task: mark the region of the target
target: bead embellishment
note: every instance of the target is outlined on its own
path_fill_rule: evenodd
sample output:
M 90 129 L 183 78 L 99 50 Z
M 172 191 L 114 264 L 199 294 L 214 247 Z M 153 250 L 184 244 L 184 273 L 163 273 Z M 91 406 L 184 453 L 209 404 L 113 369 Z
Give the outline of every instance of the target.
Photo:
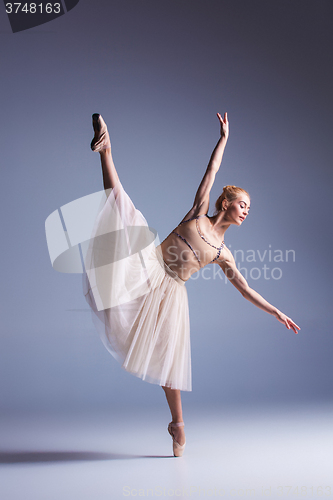
M 220 246 L 221 247 L 218 247 L 210 243 L 202 234 L 199 227 L 198 219 L 203 216 L 209 217 L 208 216 L 207 214 L 203 214 L 186 220 L 181 222 L 178 226 L 178 227 L 182 224 L 183 224 L 192 220 L 196 220 L 196 225 L 197 231 L 199 235 L 203 240 L 206 243 L 217 250 L 217 254 L 215 258 L 209 263 L 211 263 L 218 259 L 225 244 L 223 240 Z M 185 242 L 192 252 L 197 260 L 199 264 L 199 265 L 201 269 L 201 263 L 199 257 L 188 241 L 181 235 L 175 231 L 172 231 L 172 234 L 174 234 L 178 236 L 181 240 Z
M 209 242 L 202 234 L 199 227 L 198 218 L 201 216 L 197 216 L 199 217 L 196 217 L 196 226 L 198 233 L 203 240 L 204 241 L 209 245 L 217 250 L 217 255 L 211 262 L 211 263 L 218 259 L 225 244 L 223 240 L 219 248 Z M 207 214 L 206 216 L 208 217 Z

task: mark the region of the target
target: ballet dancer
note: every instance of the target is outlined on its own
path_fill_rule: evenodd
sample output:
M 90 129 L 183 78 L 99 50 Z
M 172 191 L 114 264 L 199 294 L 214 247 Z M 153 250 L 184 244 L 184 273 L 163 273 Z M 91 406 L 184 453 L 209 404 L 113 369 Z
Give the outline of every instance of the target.
M 233 255 L 224 242 L 225 231 L 232 225 L 241 226 L 248 216 L 250 208 L 250 196 L 244 189 L 234 186 L 225 186 L 215 205 L 216 210 L 213 216 L 208 216 L 210 192 L 221 163 L 229 132 L 227 113 L 223 117 L 217 112 L 220 129 L 220 135 L 194 199 L 193 205 L 183 219 L 160 245 L 149 244 L 143 251 L 118 260 L 117 265 L 96 266 L 102 251 L 104 263 L 109 261 L 104 256 L 121 245 L 118 240 L 123 231 L 113 231 L 114 240 L 106 238 L 104 242 L 98 235 L 105 230 L 105 224 L 117 214 L 123 228 L 130 232 L 134 228 L 148 228 L 148 224 L 141 213 L 134 206 L 121 184 L 112 157 L 110 140 L 106 124 L 100 114 L 93 114 L 94 137 L 91 143 L 91 150 L 100 153 L 104 187 L 107 197 L 107 201 L 99 216 L 95 234 L 91 241 L 89 256 L 86 260 L 85 295 L 97 319 L 96 323 L 105 346 L 127 371 L 149 382 L 162 386 L 170 409 L 172 420 L 167 428 L 172 438 L 174 456 L 182 456 L 186 444 L 181 399 L 181 390 L 191 391 L 190 332 L 187 293 L 184 285 L 191 275 L 211 263 L 218 265 L 243 297 L 259 308 L 273 316 L 288 329 L 296 333 L 301 329 L 294 321 L 264 299 L 261 295 L 251 288 L 236 266 Z M 97 307 L 95 297 L 108 296 L 107 304 Z M 139 284 L 146 284 L 141 293 L 137 292 Z M 113 255 L 109 262 L 116 260 Z M 113 302 L 108 299 L 115 296 Z

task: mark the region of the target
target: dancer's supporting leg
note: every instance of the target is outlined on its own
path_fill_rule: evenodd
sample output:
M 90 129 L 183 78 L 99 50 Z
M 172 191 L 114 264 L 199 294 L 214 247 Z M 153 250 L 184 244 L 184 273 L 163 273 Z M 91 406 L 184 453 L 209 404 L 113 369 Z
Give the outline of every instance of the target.
M 174 423 L 183 422 L 182 407 L 180 390 L 172 389 L 171 388 L 162 386 L 165 393 L 172 417 L 172 422 Z M 175 440 L 182 446 L 185 442 L 185 436 L 184 427 L 174 427 L 173 432 Z

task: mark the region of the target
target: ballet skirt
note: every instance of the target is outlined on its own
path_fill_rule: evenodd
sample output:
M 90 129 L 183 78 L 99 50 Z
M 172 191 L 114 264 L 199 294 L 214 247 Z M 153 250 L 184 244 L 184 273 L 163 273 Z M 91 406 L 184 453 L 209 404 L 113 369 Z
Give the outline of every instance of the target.
M 191 391 L 190 328 L 187 291 L 183 280 L 164 263 L 159 245 L 158 235 L 148 224 L 141 212 L 136 209 L 119 180 L 113 189 L 105 191 L 105 197 L 98 213 L 91 238 L 85 245 L 81 245 L 85 269 L 83 276 L 84 295 L 91 308 L 93 320 L 104 346 L 125 370 L 147 382 L 185 391 Z

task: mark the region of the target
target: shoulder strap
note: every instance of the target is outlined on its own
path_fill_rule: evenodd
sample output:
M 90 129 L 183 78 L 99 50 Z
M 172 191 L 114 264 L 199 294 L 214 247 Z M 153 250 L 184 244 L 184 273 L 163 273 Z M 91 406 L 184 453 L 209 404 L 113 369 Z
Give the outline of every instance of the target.
M 200 214 L 202 215 L 195 216 L 186 220 L 183 221 L 178 224 L 180 225 L 187 222 L 194 220 L 196 220 L 201 217 L 205 216 L 208 217 L 208 215 L 206 214 Z

